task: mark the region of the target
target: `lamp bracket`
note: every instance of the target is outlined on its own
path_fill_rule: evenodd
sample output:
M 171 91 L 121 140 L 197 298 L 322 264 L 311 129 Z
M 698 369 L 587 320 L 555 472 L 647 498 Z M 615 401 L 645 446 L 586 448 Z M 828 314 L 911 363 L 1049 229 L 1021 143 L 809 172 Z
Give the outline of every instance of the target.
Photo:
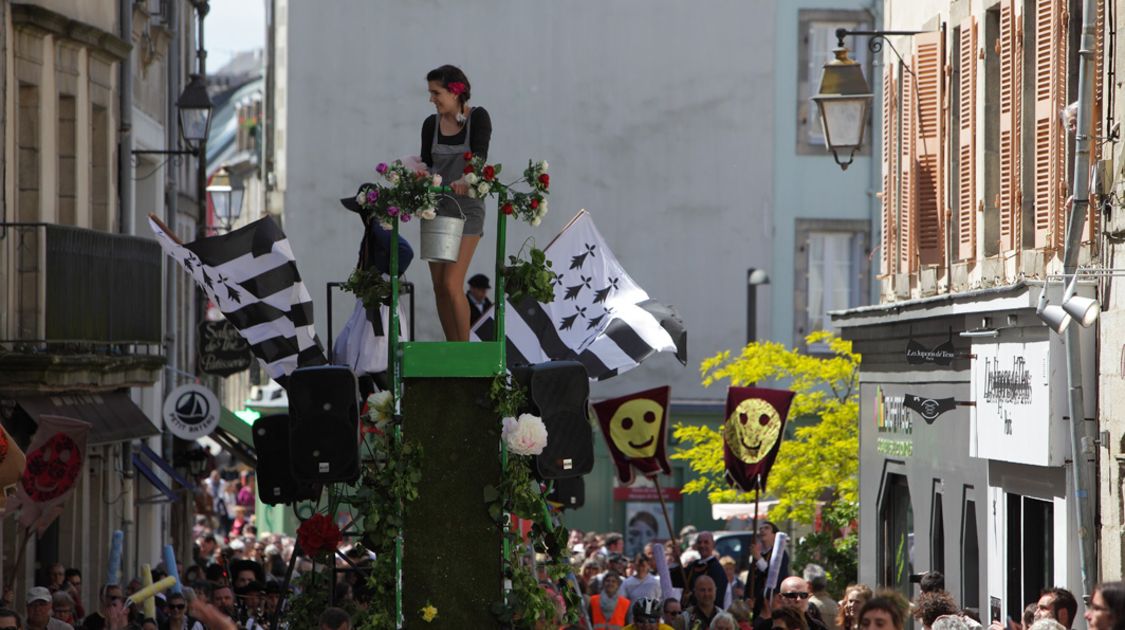
M 910 66 L 906 64 L 902 56 L 888 37 L 893 36 L 913 36 L 931 31 L 904 31 L 897 30 L 893 31 L 883 30 L 878 31 L 862 30 L 851 30 L 844 28 L 838 28 L 835 32 L 839 47 L 845 47 L 844 40 L 850 36 L 865 36 L 869 38 L 867 44 L 869 52 L 876 54 L 882 52 L 884 43 L 889 46 L 905 69 L 914 77 L 914 72 Z M 940 32 L 944 32 L 945 27 L 943 22 Z
M 179 150 L 135 150 L 131 151 L 131 155 L 167 155 L 184 156 L 182 155 L 198 156 L 198 149 L 181 149 Z

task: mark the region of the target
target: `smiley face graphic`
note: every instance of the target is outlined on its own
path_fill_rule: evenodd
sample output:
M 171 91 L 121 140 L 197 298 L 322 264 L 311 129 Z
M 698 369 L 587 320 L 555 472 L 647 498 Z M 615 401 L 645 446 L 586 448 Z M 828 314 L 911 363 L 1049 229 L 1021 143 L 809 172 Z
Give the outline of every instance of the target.
M 728 446 L 738 459 L 749 464 L 758 463 L 767 455 L 779 439 L 782 420 L 776 409 L 771 404 L 759 398 L 750 398 L 740 402 L 725 424 L 724 429 L 724 437 Z
M 654 456 L 657 449 L 664 412 L 662 405 L 650 399 L 641 398 L 627 401 L 616 410 L 609 423 L 609 433 L 612 441 L 625 456 L 631 458 L 649 458 Z

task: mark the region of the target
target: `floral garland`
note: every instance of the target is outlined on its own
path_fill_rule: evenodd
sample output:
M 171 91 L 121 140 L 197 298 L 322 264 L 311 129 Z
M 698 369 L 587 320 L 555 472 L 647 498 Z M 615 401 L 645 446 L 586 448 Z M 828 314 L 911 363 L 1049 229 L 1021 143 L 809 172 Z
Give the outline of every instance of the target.
M 430 175 L 423 164 L 416 158 L 408 159 L 409 165 L 402 160 L 394 160 L 391 164 L 383 163 L 378 164 L 375 169 L 385 183 L 364 187 L 356 196 L 356 202 L 364 211 L 373 213 L 382 225 L 389 228 L 395 218 L 405 223 L 410 221 L 416 215 L 423 219 L 432 219 L 437 216 L 436 211 L 438 197 L 450 190 L 442 185 L 441 175 Z
M 517 304 L 526 297 L 530 297 L 543 304 L 554 302 L 557 274 L 551 269 L 552 263 L 542 250 L 532 247 L 530 251 L 530 260 L 522 258 L 522 248 L 519 254 L 509 256 L 509 263 L 504 270 L 507 298 L 512 304 Z
M 549 164 L 545 161 L 534 162 L 530 160 L 521 178 L 510 184 L 504 184 L 498 179 L 502 171 L 502 164 L 486 164 L 482 158 L 467 151 L 464 155 L 467 164 L 464 170 L 464 180 L 469 185 L 468 196 L 483 199 L 493 195 L 497 197 L 500 211 L 509 216 L 513 215 L 535 226 L 539 225 L 548 211 L 548 200 L 550 177 L 547 171 Z M 512 188 L 519 183 L 526 183 L 531 188 L 530 192 L 517 191 Z

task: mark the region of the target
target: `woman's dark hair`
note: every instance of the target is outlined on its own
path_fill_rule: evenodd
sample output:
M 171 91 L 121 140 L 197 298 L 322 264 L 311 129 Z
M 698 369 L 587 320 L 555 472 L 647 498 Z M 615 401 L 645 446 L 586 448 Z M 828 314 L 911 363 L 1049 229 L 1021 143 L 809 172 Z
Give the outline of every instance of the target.
M 451 83 L 463 83 L 466 89 L 458 95 L 459 102 L 463 104 L 470 100 L 471 96 L 471 85 L 464 72 L 459 68 L 455 66 L 447 64 L 434 69 L 427 73 L 426 78 L 427 82 L 432 81 L 440 82 L 444 88 L 448 89 Z
M 904 619 L 903 610 L 900 603 L 889 597 L 880 595 L 871 599 L 865 603 L 859 614 L 859 619 L 861 624 L 864 616 L 870 611 L 878 610 L 886 612 L 891 618 L 894 627 L 898 630 L 904 629 Z
M 1125 583 L 1117 581 L 1104 583 L 1100 585 L 1096 588 L 1096 592 L 1100 592 L 1103 599 L 1113 619 L 1112 630 L 1125 630 Z
M 944 615 L 955 615 L 960 613 L 960 609 L 950 594 L 944 591 L 922 592 L 915 601 L 913 616 L 921 621 L 924 626 L 931 627 L 936 619 Z

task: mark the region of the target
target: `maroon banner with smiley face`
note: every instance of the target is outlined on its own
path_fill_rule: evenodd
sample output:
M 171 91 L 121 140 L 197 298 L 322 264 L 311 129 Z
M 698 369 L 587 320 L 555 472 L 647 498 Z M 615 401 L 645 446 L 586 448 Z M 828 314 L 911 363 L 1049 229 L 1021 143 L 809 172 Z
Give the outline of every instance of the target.
M 667 410 L 671 387 L 665 386 L 595 403 L 593 407 L 616 467 L 619 481 L 627 486 L 634 481 L 634 468 L 649 477 L 672 473 L 666 455 Z
M 19 521 L 25 528 L 34 528 L 40 535 L 63 510 L 64 504 L 74 489 L 85 460 L 87 435 L 91 425 L 83 421 L 57 416 L 43 415 L 38 417 L 38 426 L 29 446 L 24 471 L 16 486 L 16 490 L 5 506 L 6 512 L 19 511 Z
M 726 417 L 723 429 L 724 457 L 728 482 L 746 493 L 756 489 L 764 492 L 769 471 L 779 450 L 790 405 L 795 394 L 791 391 L 742 387 L 731 387 L 728 391 L 726 407 Z

